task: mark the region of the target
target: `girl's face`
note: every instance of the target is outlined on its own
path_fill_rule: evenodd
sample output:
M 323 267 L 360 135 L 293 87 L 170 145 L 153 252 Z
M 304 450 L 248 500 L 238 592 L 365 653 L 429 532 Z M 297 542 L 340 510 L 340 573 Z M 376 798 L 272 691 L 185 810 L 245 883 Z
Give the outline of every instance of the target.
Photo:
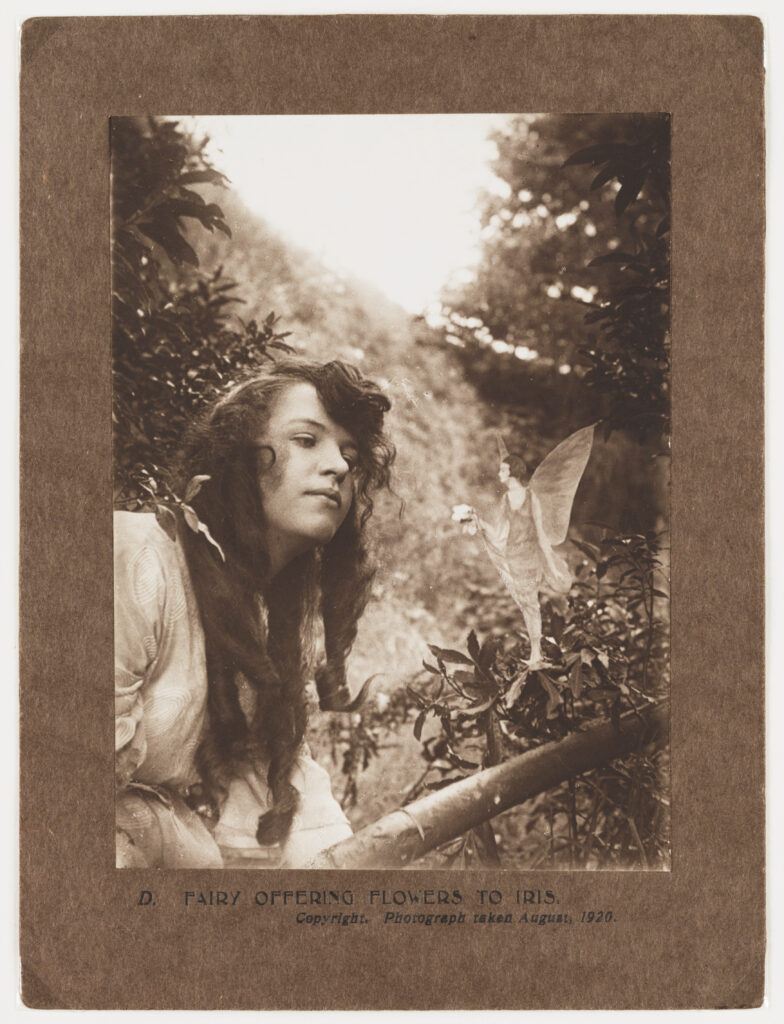
M 329 542 L 345 519 L 353 500 L 353 469 L 358 459 L 358 447 L 355 438 L 331 419 L 324 408 L 315 388 L 309 382 L 294 383 L 278 396 L 263 436 L 257 440 L 274 451 L 275 459 L 271 467 L 260 471 L 259 486 L 266 524 L 268 547 L 273 574 L 290 560 L 309 549 Z

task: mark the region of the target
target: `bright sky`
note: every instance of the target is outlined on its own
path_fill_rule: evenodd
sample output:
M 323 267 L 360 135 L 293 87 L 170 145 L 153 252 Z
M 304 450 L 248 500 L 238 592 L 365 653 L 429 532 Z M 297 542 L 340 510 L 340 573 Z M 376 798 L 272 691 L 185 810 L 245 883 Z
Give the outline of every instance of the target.
M 198 117 L 195 122 L 206 130 L 219 150 L 213 161 L 229 178 L 246 205 L 293 241 L 312 252 L 332 268 L 367 280 L 411 312 L 423 311 L 454 272 L 474 262 L 478 229 L 475 207 L 478 190 L 495 180 L 487 166 L 496 148 L 485 140 L 492 126 L 504 120 L 500 115 L 361 115 Z

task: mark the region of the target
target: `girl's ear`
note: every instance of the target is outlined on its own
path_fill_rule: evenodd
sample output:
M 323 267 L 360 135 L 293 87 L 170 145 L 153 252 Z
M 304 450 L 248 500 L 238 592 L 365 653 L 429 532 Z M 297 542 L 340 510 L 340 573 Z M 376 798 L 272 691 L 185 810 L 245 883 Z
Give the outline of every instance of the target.
M 259 472 L 266 472 L 271 469 L 277 460 L 275 452 L 271 445 L 267 444 L 259 444 L 254 446 L 256 451 L 256 464 Z

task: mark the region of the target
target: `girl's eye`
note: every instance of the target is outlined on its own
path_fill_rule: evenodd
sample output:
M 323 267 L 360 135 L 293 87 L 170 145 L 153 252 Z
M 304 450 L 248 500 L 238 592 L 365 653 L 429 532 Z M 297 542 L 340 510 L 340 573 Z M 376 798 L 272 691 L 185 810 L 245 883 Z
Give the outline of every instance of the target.
M 314 448 L 317 440 L 311 435 L 305 434 L 295 436 L 292 440 L 304 448 Z

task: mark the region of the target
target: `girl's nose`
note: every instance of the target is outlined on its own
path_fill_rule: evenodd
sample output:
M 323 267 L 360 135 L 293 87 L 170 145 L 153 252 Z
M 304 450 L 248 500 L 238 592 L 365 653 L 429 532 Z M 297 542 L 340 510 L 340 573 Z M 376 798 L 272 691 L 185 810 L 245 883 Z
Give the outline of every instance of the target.
M 322 473 L 334 475 L 340 483 L 344 479 L 350 470 L 350 466 L 337 444 L 330 444 L 326 446 L 326 452 L 325 457 L 322 463 Z

